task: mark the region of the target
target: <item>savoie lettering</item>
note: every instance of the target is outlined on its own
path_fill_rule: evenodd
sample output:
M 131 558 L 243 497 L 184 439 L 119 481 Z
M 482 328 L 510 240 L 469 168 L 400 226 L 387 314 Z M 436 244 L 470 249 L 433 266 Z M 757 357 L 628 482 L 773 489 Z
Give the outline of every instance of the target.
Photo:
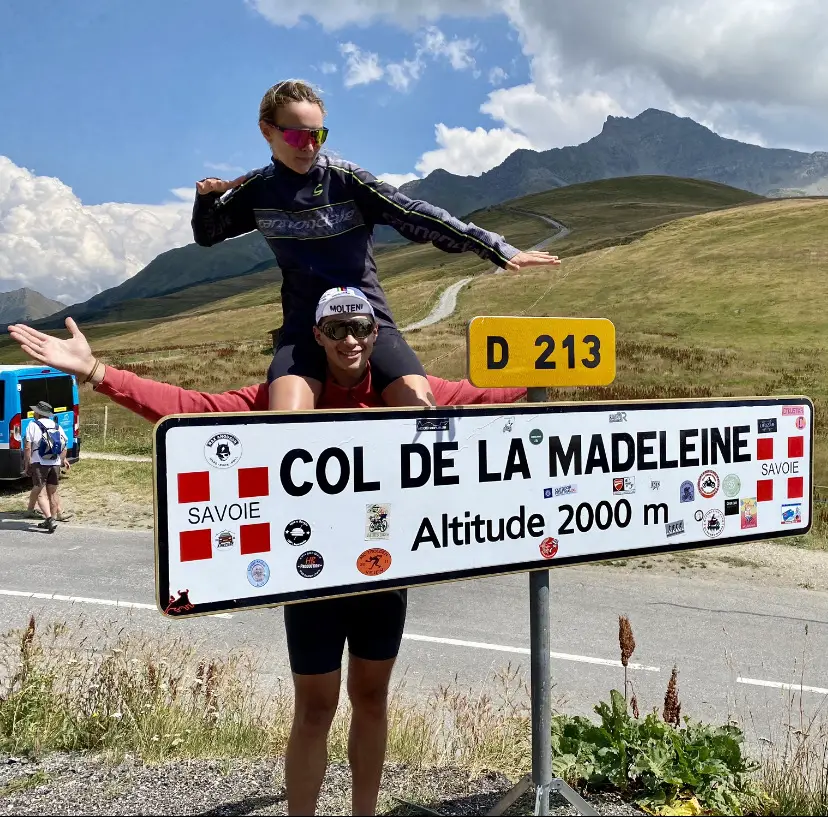
M 782 462 L 763 462 L 761 466 L 762 475 L 765 476 L 789 474 L 799 474 L 799 461 L 784 461 Z
M 188 524 L 193 525 L 202 525 L 208 522 L 212 523 L 230 521 L 250 520 L 261 518 L 260 501 L 250 501 L 225 504 L 211 504 L 201 508 L 195 507 L 188 508 Z
M 706 466 L 751 461 L 747 436 L 751 430 L 749 425 L 736 426 L 687 429 L 680 430 L 677 436 L 664 430 L 642 431 L 632 434 L 624 432 L 613 433 L 609 435 L 595 434 L 585 438 L 581 435 L 573 435 L 565 441 L 559 436 L 548 437 L 549 477 L 589 474 L 596 472 L 611 473 Z
M 459 546 L 492 542 L 503 542 L 507 539 L 516 540 L 542 536 L 545 528 L 544 516 L 532 513 L 527 519 L 525 506 L 521 505 L 517 514 L 508 518 L 485 519 L 478 513 L 472 518 L 470 511 L 465 511 L 463 516 L 443 514 L 435 524 L 428 516 L 422 519 L 412 546 L 412 551 L 417 551 L 421 544 L 430 544 L 436 548 L 444 548 L 453 545 Z

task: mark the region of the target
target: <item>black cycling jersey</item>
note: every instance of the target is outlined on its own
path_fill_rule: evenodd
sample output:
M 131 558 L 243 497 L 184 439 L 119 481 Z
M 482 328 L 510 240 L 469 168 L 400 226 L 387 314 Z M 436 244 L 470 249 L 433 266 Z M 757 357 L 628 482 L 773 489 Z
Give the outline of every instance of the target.
M 324 291 L 335 286 L 354 286 L 363 290 L 371 302 L 380 325 L 394 326 L 394 319 L 377 277 L 373 251 L 373 226 L 390 225 L 404 237 L 418 243 L 430 242 L 440 250 L 456 253 L 469 250 L 501 267 L 519 252 L 498 235 L 461 221 L 429 203 L 413 200 L 354 164 L 319 155 L 311 171 L 300 175 L 274 159 L 267 167 L 250 172 L 240 186 L 226 194 L 196 195 L 192 220 L 193 236 L 199 245 L 206 246 L 259 229 L 274 253 L 283 275 L 282 300 L 285 333 L 306 329 L 314 323 L 316 304 Z

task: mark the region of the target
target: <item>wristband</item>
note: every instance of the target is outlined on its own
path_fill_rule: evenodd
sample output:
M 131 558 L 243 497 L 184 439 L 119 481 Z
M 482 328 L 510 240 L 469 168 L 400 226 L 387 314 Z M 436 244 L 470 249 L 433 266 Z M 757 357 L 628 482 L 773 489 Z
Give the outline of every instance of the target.
M 100 361 L 96 359 L 95 364 L 89 374 L 83 382 L 88 384 L 92 379 L 100 366 Z

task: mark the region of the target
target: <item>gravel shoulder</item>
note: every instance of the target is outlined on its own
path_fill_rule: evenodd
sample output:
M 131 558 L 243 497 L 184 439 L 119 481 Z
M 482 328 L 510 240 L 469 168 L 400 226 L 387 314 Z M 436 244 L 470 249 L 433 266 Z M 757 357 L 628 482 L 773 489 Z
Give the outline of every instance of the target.
M 113 766 L 100 757 L 75 754 L 54 754 L 37 762 L 0 755 L 0 815 L 184 815 L 283 815 L 287 813 L 282 759 L 176 761 L 158 767 L 146 766 L 131 757 Z M 454 768 L 414 771 L 401 766 L 386 766 L 377 814 L 412 815 L 425 813 L 415 806 L 424 806 L 443 815 L 484 815 L 511 787 L 511 782 L 501 774 L 491 772 L 473 776 Z M 318 815 L 350 814 L 350 774 L 346 764 L 330 764 L 320 797 Z M 637 815 L 644 813 L 614 795 L 591 795 L 588 799 L 600 814 Z M 505 813 L 512 815 L 533 814 L 534 795 L 526 794 Z M 576 809 L 554 795 L 551 802 L 552 815 L 577 815 Z
M 767 586 L 828 592 L 828 551 L 807 549 L 790 544 L 780 544 L 773 541 L 744 544 L 653 556 L 631 558 L 604 563 L 621 573 L 647 570 L 655 574 L 689 577 L 693 576 L 703 580 L 758 583 Z

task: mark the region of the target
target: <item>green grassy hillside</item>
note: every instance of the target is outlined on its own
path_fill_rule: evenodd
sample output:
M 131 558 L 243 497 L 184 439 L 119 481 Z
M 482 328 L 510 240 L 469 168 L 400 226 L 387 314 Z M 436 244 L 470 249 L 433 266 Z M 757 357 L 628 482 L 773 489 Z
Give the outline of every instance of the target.
M 760 203 L 674 221 L 652 231 L 635 243 L 592 251 L 566 261 L 554 272 L 533 271 L 521 274 L 519 287 L 510 275 L 480 278 L 460 294 L 457 316 L 449 322 L 410 334 L 409 339 L 430 371 L 452 377 L 464 374 L 466 321 L 474 315 L 492 314 L 606 317 L 615 323 L 618 341 L 617 380 L 608 388 L 555 391 L 561 399 L 650 399 L 660 397 L 805 394 L 814 398 L 816 410 L 817 484 L 828 485 L 828 431 L 822 419 L 828 406 L 828 315 L 822 299 L 828 255 L 828 199 L 797 199 Z
M 651 176 L 586 183 L 537 194 L 469 214 L 468 221 L 503 235 L 514 245 L 525 249 L 548 237 L 553 231 L 545 221 L 526 212 L 554 217 L 571 228 L 571 235 L 554 245 L 554 251 L 567 258 L 597 247 L 628 242 L 667 221 L 725 207 L 764 200 L 752 194 L 715 183 L 669 177 Z M 159 322 L 214 312 L 226 314 L 230 325 L 216 328 L 216 341 L 237 340 L 274 329 L 281 317 L 278 307 L 281 274 L 274 262 L 254 273 L 202 283 L 158 297 L 129 299 L 112 305 L 86 323 L 93 326 L 90 337 L 113 339 L 128 334 L 127 345 L 148 343 L 154 346 L 183 342 L 202 343 L 201 328 L 203 321 L 186 320 L 180 327 L 160 327 Z M 431 245 L 407 244 L 397 247 L 379 246 L 376 257 L 379 273 L 401 326 L 425 316 L 443 287 L 460 278 L 489 270 L 492 266 L 469 253 L 457 255 L 441 252 Z M 267 309 L 232 317 L 230 311 L 267 305 Z M 82 313 L 69 312 L 77 319 L 84 320 Z M 237 317 L 250 322 L 240 327 Z M 149 328 L 147 338 L 139 334 Z M 0 360 L 4 351 L 0 342 Z
M 431 373 L 456 378 L 465 376 L 467 320 L 475 315 L 496 314 L 607 317 L 617 329 L 617 380 L 608 388 L 555 390 L 552 399 L 652 399 L 664 397 L 807 394 L 816 405 L 816 485 L 828 486 L 828 429 L 822 419 L 828 404 L 828 314 L 822 302 L 828 258 L 828 199 L 764 200 L 718 185 L 651 178 L 607 181 L 558 190 L 473 215 L 474 222 L 521 238 L 524 247 L 549 234 L 548 226 L 517 213 L 518 208 L 549 214 L 569 225 L 571 235 L 554 248 L 564 258 L 561 267 L 512 275 L 479 275 L 490 267 L 472 255 L 450 256 L 425 246 L 385 250 L 377 256 L 388 297 L 401 325 L 424 315 L 446 285 L 465 275 L 478 275 L 459 295 L 458 312 L 442 324 L 409 333 L 408 338 Z M 207 391 L 218 391 L 263 381 L 271 355 L 267 332 L 279 324 L 278 283 L 271 282 L 246 291 L 227 281 L 219 299 L 207 302 L 180 293 L 182 311 L 173 316 L 83 327 L 105 361 L 157 379 Z M 150 451 L 151 426 L 134 415 L 110 404 L 110 443 L 117 450 Z M 81 418 L 87 445 L 98 446 L 104 399 L 83 387 Z M 0 342 L 0 362 L 23 361 L 21 353 L 6 340 Z M 822 514 L 814 542 L 824 542 L 828 516 Z
M 784 257 L 799 256 L 800 248 L 778 244 L 776 232 L 785 235 L 796 208 L 774 215 L 787 225 L 781 233 L 770 215 L 773 207 L 747 193 L 711 183 L 660 177 L 644 177 L 598 182 L 549 191 L 470 215 L 475 224 L 501 232 L 517 246 L 527 247 L 551 235 L 550 225 L 517 211 L 523 210 L 551 215 L 568 225 L 572 234 L 553 248 L 565 261 L 553 271 L 494 276 L 480 275 L 492 266 L 471 254 L 445 254 L 426 244 L 383 250 L 376 256 L 382 279 L 400 326 L 424 317 L 447 284 L 469 275 L 480 276 L 460 297 L 460 313 L 451 321 L 409 336 L 432 372 L 463 376 L 464 320 L 472 314 L 601 314 L 616 320 L 621 347 L 617 388 L 635 390 L 661 376 L 636 363 L 651 341 L 698 347 L 702 338 L 717 349 L 736 333 L 752 331 L 753 319 L 732 325 L 720 314 L 714 327 L 705 328 L 699 312 L 719 313 L 715 298 L 730 298 L 740 290 L 740 275 L 750 276 L 749 297 L 764 300 L 756 288 L 755 261 L 744 261 L 743 244 L 752 255 L 765 242 Z M 82 326 L 102 359 L 148 376 L 203 390 L 223 390 L 263 380 L 269 360 L 269 331 L 280 324 L 279 286 L 275 273 L 262 273 L 200 286 L 158 298 L 134 302 L 126 320 Z M 712 368 L 682 368 L 680 361 L 669 369 L 668 383 L 683 383 L 685 388 L 708 386 L 718 364 L 714 355 Z M 139 428 L 143 446 L 149 441 L 149 427 L 125 411 L 114 410 L 113 422 Z M 20 351 L 7 339 L 0 341 L 0 362 L 23 361 Z M 102 405 L 102 398 L 84 389 L 85 416 L 92 418 Z M 711 288 L 699 277 L 712 275 L 727 283 L 720 294 L 711 295 Z M 655 272 L 635 255 L 654 245 L 660 248 L 652 257 Z M 778 316 L 789 301 L 763 302 L 762 308 Z M 697 236 L 701 246 L 683 247 L 690 235 Z M 620 246 L 610 252 L 589 250 L 596 245 Z M 725 324 L 728 330 L 713 343 L 711 336 Z M 662 291 L 654 291 L 653 283 L 665 275 Z M 689 269 L 706 257 L 698 272 Z M 701 212 L 699 218 L 674 221 Z

